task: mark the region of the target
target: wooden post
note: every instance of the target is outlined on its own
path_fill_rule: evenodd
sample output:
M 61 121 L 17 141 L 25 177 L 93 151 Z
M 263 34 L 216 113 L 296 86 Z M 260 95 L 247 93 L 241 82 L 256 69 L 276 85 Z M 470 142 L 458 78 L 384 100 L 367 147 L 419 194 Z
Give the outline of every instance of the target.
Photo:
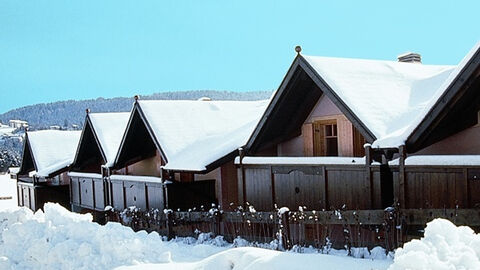
M 404 208 L 406 207 L 405 196 L 405 168 L 406 150 L 405 145 L 403 145 L 399 147 L 399 178 L 398 176 L 399 183 L 398 188 L 399 186 L 398 194 L 398 198 L 395 198 L 398 200 L 399 206 L 400 208 Z
M 167 239 L 170 240 L 174 238 L 176 236 L 174 235 L 173 220 L 174 216 L 172 211 L 171 210 L 167 210 L 166 215 L 166 219 L 167 235 Z
M 281 214 L 282 235 L 281 237 L 282 243 L 281 243 L 283 247 L 285 250 L 289 250 L 291 247 L 291 239 L 289 221 L 289 211 L 286 211 Z
M 402 214 L 402 209 L 406 209 L 405 194 L 405 179 L 406 175 L 405 172 L 405 168 L 406 150 L 405 145 L 399 146 L 399 170 L 398 183 L 398 187 L 397 198 L 394 198 L 397 200 L 399 212 L 397 216 L 398 220 L 397 221 L 397 225 L 400 225 L 400 229 L 396 231 L 398 234 L 397 239 L 401 244 L 406 242 L 406 234 L 403 232 L 406 232 L 406 226 L 408 226 L 404 221 Z
M 238 197 L 238 204 L 246 209 L 246 200 L 247 202 L 246 195 L 246 191 L 245 174 L 245 170 L 243 164 L 243 160 L 245 153 L 243 148 L 238 148 L 239 154 L 239 171 L 237 171 L 238 181 L 238 188 L 239 192 Z
M 374 204 L 373 197 L 374 197 L 373 186 L 374 186 L 372 182 L 373 180 L 371 169 L 372 157 L 372 149 L 370 144 L 366 144 L 364 148 L 365 150 L 365 168 L 366 184 L 366 188 L 365 193 L 368 197 L 367 198 L 370 206 L 370 210 L 374 208 Z

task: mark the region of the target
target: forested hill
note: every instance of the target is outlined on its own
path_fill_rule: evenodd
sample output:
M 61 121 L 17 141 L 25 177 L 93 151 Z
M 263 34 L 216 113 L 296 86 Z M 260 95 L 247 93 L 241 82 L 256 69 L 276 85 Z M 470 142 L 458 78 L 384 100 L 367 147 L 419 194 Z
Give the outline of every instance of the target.
M 88 100 L 72 100 L 38 104 L 19 108 L 0 114 L 0 122 L 5 123 L 12 119 L 18 119 L 28 121 L 30 126 L 36 129 L 42 129 L 53 125 L 66 126 L 71 126 L 72 124 L 83 125 L 85 114 L 85 109 L 88 108 L 93 112 L 109 112 L 130 111 L 133 101 L 133 97 L 120 97 L 116 98 L 100 98 Z M 213 100 L 253 100 L 268 99 L 273 92 L 269 91 L 235 92 L 229 91 L 201 90 L 196 91 L 190 91 L 168 92 L 156 93 L 151 95 L 141 96 L 141 99 L 158 99 L 181 100 L 195 100 L 202 97 L 209 97 Z

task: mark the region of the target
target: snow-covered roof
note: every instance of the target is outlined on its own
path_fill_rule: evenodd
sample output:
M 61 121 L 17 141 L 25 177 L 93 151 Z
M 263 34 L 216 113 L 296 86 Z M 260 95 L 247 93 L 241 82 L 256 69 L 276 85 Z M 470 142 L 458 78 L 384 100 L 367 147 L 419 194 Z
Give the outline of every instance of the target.
M 437 66 L 389 61 L 354 59 L 308 56 L 302 55 L 305 59 L 338 96 L 373 134 L 377 139 L 382 138 L 391 134 L 401 132 L 409 126 L 413 118 L 420 113 L 436 91 L 456 68 L 452 66 Z
M 28 143 L 29 143 L 37 170 L 35 174 L 38 176 L 46 177 L 50 174 L 69 166 L 73 162 L 80 137 L 82 131 L 70 131 L 48 130 L 44 130 L 40 131 L 27 132 Z
M 155 137 L 167 159 L 167 163 L 163 168 L 173 170 L 204 171 L 208 165 L 227 155 L 245 144 L 258 122 L 267 105 L 268 101 L 213 101 L 157 100 L 139 100 L 138 104 L 150 126 Z
M 373 143 L 373 147 L 397 147 L 403 144 L 412 131 L 425 117 L 430 109 L 462 70 L 468 61 L 480 46 L 480 41 L 462 61 L 458 66 L 428 65 L 390 61 L 338 58 L 301 55 L 313 69 L 326 83 L 331 89 L 373 134 L 377 140 Z
M 97 137 L 106 159 L 106 166 L 112 167 L 123 136 L 126 127 L 131 113 L 125 112 L 117 112 L 115 113 L 89 113 L 88 117 L 89 117 L 92 124 L 92 128 Z
M 445 78 L 439 86 L 435 88 L 431 85 L 430 87 L 435 89 L 429 91 L 433 92 L 420 108 L 417 113 L 413 115 L 409 125 L 404 128 L 383 137 L 378 137 L 377 141 L 372 144 L 372 147 L 382 147 L 386 148 L 399 146 L 405 143 L 409 136 L 426 117 L 430 111 L 458 77 L 475 54 L 476 52 L 480 50 L 480 42 L 478 42 L 460 62 L 457 66 L 454 67 L 447 78 Z M 427 86 L 423 87 L 427 89 Z

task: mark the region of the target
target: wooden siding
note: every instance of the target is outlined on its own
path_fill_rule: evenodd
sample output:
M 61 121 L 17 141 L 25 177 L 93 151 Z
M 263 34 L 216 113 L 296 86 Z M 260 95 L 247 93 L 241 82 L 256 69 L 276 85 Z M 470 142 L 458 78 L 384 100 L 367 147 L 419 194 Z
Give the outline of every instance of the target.
M 112 204 L 115 209 L 122 210 L 128 207 L 133 206 L 143 210 L 157 209 L 162 211 L 166 207 L 173 209 L 178 209 L 187 210 L 191 208 L 203 206 L 209 209 L 212 203 L 217 203 L 215 196 L 215 180 L 208 180 L 180 183 L 175 182 L 170 184 L 165 185 L 160 182 L 146 182 L 111 179 L 108 182 L 111 190 L 110 199 Z
M 260 211 L 271 211 L 275 204 L 279 207 L 286 206 L 291 209 L 296 209 L 300 206 L 305 206 L 309 209 L 319 210 L 326 209 L 383 209 L 382 201 L 392 201 L 392 198 L 382 198 L 392 194 L 387 192 L 382 193 L 382 186 L 381 175 L 379 166 L 366 167 L 361 165 L 327 165 L 311 166 L 307 165 L 297 166 L 290 165 L 274 166 L 244 165 L 238 168 L 239 182 L 239 192 L 240 202 L 247 202 Z
M 393 174 L 394 184 L 395 198 L 405 209 L 419 209 L 424 208 L 439 209 L 450 208 L 452 209 L 459 208 L 463 209 L 468 208 L 475 208 L 480 206 L 480 169 L 478 168 L 459 166 L 405 166 L 404 187 L 404 202 L 400 196 L 400 172 L 397 168 Z
M 245 188 L 244 200 L 255 207 L 259 209 L 271 209 L 274 203 L 273 201 L 272 190 L 271 172 L 270 168 L 256 168 L 254 167 L 247 170 L 246 169 L 244 174 Z
M 17 182 L 18 201 L 18 205 L 27 207 L 33 211 L 37 211 L 38 209 L 42 209 L 46 202 L 52 202 L 61 204 L 64 207 L 69 208 L 69 190 L 68 186 L 35 186 L 32 184 Z
M 321 175 L 308 175 L 301 171 L 293 171 L 288 174 L 274 174 L 275 202 L 280 206 L 285 206 L 291 209 L 298 209 L 299 206 L 305 206 L 309 209 L 326 209 L 325 200 L 325 194 L 321 188 L 325 185 L 324 177 Z
M 105 198 L 105 184 L 101 176 L 97 177 L 70 177 L 71 179 L 70 185 L 71 203 L 76 206 L 93 210 L 103 211 L 106 205 Z

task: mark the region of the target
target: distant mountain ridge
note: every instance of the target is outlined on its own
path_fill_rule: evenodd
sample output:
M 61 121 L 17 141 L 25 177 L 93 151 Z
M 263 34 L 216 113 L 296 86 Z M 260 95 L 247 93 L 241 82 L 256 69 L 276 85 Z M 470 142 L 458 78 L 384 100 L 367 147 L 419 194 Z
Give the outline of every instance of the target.
M 0 115 L 0 122 L 5 123 L 12 119 L 18 119 L 28 121 L 30 126 L 35 129 L 43 129 L 54 125 L 71 127 L 73 124 L 82 126 L 85 116 L 85 111 L 88 107 L 92 112 L 126 112 L 130 110 L 134 101 L 132 97 L 119 97 L 115 98 L 101 98 L 85 100 L 71 100 L 48 103 L 37 104 L 14 109 Z M 272 91 L 259 91 L 239 92 L 227 91 L 205 90 L 198 90 L 194 91 L 182 91 L 157 93 L 150 95 L 141 96 L 141 99 L 187 100 L 195 100 L 204 97 L 208 97 L 214 100 L 258 100 L 270 98 Z

